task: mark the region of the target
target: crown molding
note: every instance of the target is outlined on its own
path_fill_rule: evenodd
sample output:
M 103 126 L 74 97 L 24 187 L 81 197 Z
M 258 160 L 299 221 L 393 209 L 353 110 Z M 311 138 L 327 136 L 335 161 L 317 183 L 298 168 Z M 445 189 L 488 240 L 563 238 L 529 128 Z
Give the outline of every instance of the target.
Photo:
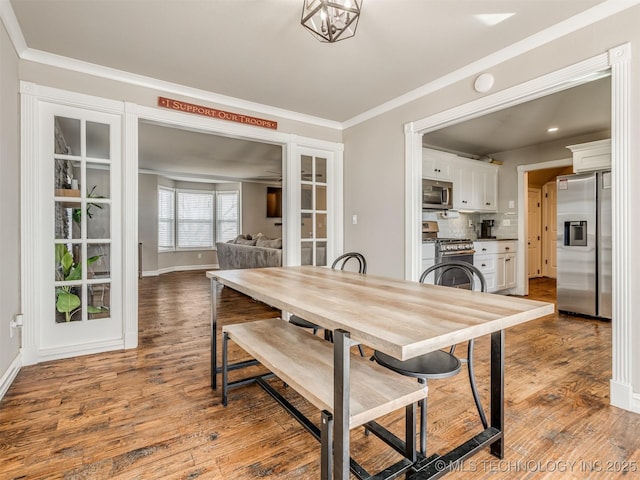
M 21 59 L 103 78 L 183 96 L 194 99 L 245 110 L 341 131 L 419 99 L 464 79 L 478 74 L 497 65 L 594 23 L 639 4 L 640 0 L 607 0 L 589 9 L 472 63 L 342 122 L 335 121 L 224 95 L 157 79 L 29 48 L 27 45 L 12 7 L 9 0 L 0 0 L 0 18 L 3 22 L 18 55 Z
M 9 37 L 11 40 L 18 56 L 22 59 L 22 55 L 27 49 L 27 45 L 19 24 L 9 0 L 0 0 L 0 19 L 4 25 Z
M 534 49 L 634 6 L 640 4 L 640 0 L 606 0 L 606 1 L 552 26 L 498 51 L 404 94 L 356 116 L 342 123 L 344 129 L 357 125 L 382 114 L 414 101 L 457 82 L 476 75 Z
M 21 54 L 21 59 L 103 78 L 133 85 L 147 88 L 225 106 L 278 117 L 290 120 L 332 129 L 342 130 L 342 123 L 259 103 L 220 94 L 157 79 L 95 64 L 38 50 L 28 48 Z

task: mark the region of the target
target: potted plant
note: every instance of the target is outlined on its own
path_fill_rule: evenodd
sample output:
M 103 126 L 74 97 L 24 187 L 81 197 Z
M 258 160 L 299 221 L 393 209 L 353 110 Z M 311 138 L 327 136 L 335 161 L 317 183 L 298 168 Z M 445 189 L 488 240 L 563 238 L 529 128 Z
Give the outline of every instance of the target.
M 55 256 L 56 262 L 56 281 L 78 281 L 82 279 L 82 267 L 81 263 L 75 262 L 73 256 L 67 248 L 65 244 L 56 244 Z M 77 293 L 79 286 L 65 285 L 56 287 L 56 307 L 57 311 L 65 315 L 65 322 L 70 322 L 75 314 L 81 311 L 81 300 Z M 108 307 L 104 306 L 87 305 L 87 309 L 88 313 L 95 314 L 108 311 Z M 102 255 L 97 255 L 87 258 L 87 266 L 96 262 Z

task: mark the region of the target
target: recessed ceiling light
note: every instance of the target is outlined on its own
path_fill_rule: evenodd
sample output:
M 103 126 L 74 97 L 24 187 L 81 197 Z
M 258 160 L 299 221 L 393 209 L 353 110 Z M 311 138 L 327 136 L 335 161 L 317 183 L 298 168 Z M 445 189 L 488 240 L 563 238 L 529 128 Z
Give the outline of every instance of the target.
M 560 129 L 557 127 L 551 127 L 547 129 L 547 132 L 550 133 L 554 133 L 558 131 Z
M 494 26 L 506 20 L 516 13 L 497 13 L 495 14 L 478 14 L 474 15 L 477 19 L 483 23 L 488 26 Z

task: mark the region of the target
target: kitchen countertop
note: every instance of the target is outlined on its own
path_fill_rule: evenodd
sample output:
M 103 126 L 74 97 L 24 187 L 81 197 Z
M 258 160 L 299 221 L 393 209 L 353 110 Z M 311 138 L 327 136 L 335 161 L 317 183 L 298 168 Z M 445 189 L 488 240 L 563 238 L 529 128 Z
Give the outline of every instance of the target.
M 480 242 L 497 241 L 516 241 L 519 239 L 515 238 L 479 238 L 477 239 L 472 241 L 476 242 Z

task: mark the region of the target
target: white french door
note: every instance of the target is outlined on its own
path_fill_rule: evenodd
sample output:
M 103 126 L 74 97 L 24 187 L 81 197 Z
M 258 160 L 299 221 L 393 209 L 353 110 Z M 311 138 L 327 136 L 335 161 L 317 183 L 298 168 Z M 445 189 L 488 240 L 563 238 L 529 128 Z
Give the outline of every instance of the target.
M 299 199 L 299 208 L 293 210 L 300 213 L 292 221 L 297 228 L 291 229 L 299 232 L 298 241 L 301 265 L 309 265 L 324 266 L 331 265 L 333 259 L 342 249 L 342 221 L 341 156 L 339 152 L 299 147 L 296 162 L 295 177 L 290 185 L 298 190 L 295 197 Z
M 121 207 L 120 199 L 122 118 L 118 115 L 42 102 L 39 107 L 39 148 L 37 176 L 34 180 L 39 200 L 39 255 L 41 266 L 39 289 L 40 309 L 37 345 L 39 359 L 63 357 L 122 347 L 124 337 L 121 295 L 122 288 L 120 215 Z

